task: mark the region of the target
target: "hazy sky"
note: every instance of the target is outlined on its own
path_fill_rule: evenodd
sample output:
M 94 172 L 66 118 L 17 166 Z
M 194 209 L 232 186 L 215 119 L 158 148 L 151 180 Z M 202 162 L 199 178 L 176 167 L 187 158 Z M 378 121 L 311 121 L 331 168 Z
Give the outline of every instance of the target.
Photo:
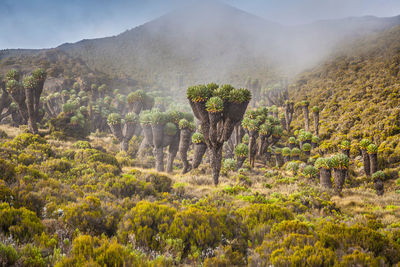
M 0 49 L 13 48 L 35 48 L 54 47 L 66 42 L 74 42 L 85 39 L 115 35 L 151 20 L 180 6 L 188 4 L 191 0 L 46 0 L 0 0 Z M 223 0 L 231 5 L 272 21 L 291 25 L 309 23 L 315 20 L 367 15 L 384 16 L 394 16 L 400 14 L 400 0 Z

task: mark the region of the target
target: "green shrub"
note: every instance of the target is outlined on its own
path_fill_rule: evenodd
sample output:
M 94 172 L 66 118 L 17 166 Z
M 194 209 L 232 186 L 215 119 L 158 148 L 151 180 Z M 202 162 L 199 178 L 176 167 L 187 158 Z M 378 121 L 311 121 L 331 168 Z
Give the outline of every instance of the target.
M 127 213 L 123 219 L 123 223 L 120 224 L 118 232 L 119 238 L 126 244 L 129 240 L 129 236 L 133 236 L 138 247 L 149 248 L 160 251 L 162 248 L 163 240 L 169 232 L 169 228 L 174 218 L 176 211 L 176 209 L 163 205 L 146 201 L 140 201 Z
M 90 149 L 91 147 L 90 143 L 88 141 L 84 141 L 78 140 L 80 141 L 77 141 L 74 145 L 75 148 L 82 149 Z
M 13 238 L 22 242 L 28 241 L 32 239 L 35 234 L 40 234 L 44 229 L 42 224 L 40 220 L 33 211 L 28 210 L 23 207 L 17 209 L 13 207 L 6 203 L 0 203 L 0 227 L 5 234 L 12 234 Z
M 0 243 L 0 265 L 3 266 L 11 266 L 15 264 L 19 257 L 18 253 L 15 248 L 11 245 L 6 245 L 2 243 Z
M 225 159 L 223 162 L 223 167 L 224 171 L 228 172 L 230 171 L 234 171 L 236 168 L 236 163 L 234 159 Z
M 310 178 L 315 177 L 317 175 L 318 171 L 314 166 L 308 165 L 303 169 L 303 175 Z
M 235 148 L 235 156 L 238 157 L 247 157 L 249 152 L 248 146 L 246 144 L 242 143 L 238 144 Z
M 154 188 L 156 190 L 159 192 L 171 192 L 172 188 L 171 189 L 172 180 L 167 176 L 157 173 L 151 173 L 146 177 L 146 181 L 150 182 Z
M 291 171 L 295 173 L 296 173 L 299 168 L 299 165 L 294 161 L 290 161 L 292 162 L 288 162 L 286 166 L 286 170 Z
M 218 246 L 224 233 L 227 237 L 227 229 L 223 220 L 222 216 L 220 216 L 218 212 L 214 210 L 210 211 L 206 211 L 193 207 L 189 207 L 176 213 L 169 229 L 169 233 L 172 238 L 181 239 L 183 242 L 185 249 L 183 255 L 187 255 L 187 252 L 199 249 L 200 251 Z
M 0 158 L 0 179 L 4 180 L 6 183 L 10 184 L 14 182 L 15 182 L 16 178 L 15 167 L 16 166 L 7 160 L 3 159 Z

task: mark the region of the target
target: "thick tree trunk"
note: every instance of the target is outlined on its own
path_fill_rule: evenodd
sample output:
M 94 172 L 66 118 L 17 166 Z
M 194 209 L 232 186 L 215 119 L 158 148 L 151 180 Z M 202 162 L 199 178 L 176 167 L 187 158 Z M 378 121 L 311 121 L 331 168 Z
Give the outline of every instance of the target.
M 347 171 L 346 169 L 334 169 L 334 176 L 335 186 L 335 190 L 337 194 L 341 194 L 345 180 Z
M 204 143 L 195 143 L 194 146 L 194 155 L 193 164 L 192 168 L 195 169 L 200 165 L 204 155 L 207 149 L 207 145 Z
M 369 154 L 370 164 L 370 174 L 372 175 L 376 172 L 378 171 L 378 165 L 377 154 L 375 153 L 373 154 Z
M 282 165 L 283 167 L 283 158 L 281 154 L 275 154 L 276 164 L 276 166 L 280 168 Z
M 384 193 L 384 184 L 382 180 L 380 179 L 376 179 L 375 181 L 374 179 L 374 184 L 376 191 L 376 192 L 378 196 L 382 196 Z
M 346 155 L 346 156 L 350 158 L 350 149 L 342 149 L 342 153 Z
M 311 142 L 311 145 L 312 149 L 313 149 L 317 148 L 318 144 L 313 142 Z
M 236 161 L 236 169 L 240 169 L 241 168 L 243 164 L 246 159 L 246 157 L 238 157 Z
M 120 123 L 116 124 L 111 125 L 110 123 L 109 128 L 110 126 L 111 131 L 115 138 L 117 138 L 119 142 L 122 142 L 123 138 L 122 127 Z
M 284 163 L 286 163 L 290 161 L 290 156 L 284 156 L 283 159 L 284 159 Z
M 34 93 L 32 88 L 25 88 L 26 102 L 27 109 L 28 113 L 28 126 L 30 130 L 33 134 L 37 134 L 38 132 L 37 126 L 36 123 L 36 116 L 34 106 L 34 97 L 35 99 Z
M 219 181 L 219 176 L 221 167 L 222 155 L 222 146 L 214 148 L 211 149 L 212 153 L 211 158 L 211 163 L 212 173 L 213 177 L 214 185 L 217 186 Z
M 281 125 L 284 130 L 287 130 L 287 127 L 286 129 L 287 125 L 285 117 L 282 117 L 280 120 Z
M 159 172 L 163 172 L 164 170 L 164 156 L 163 147 L 155 147 L 153 150 L 153 152 L 155 156 L 156 166 L 156 170 Z
M 142 109 L 143 105 L 142 101 L 136 101 L 130 104 L 130 111 L 133 112 L 138 115 Z
M 296 147 L 296 144 L 294 143 L 289 143 L 289 147 L 291 150 Z
M 127 152 L 129 147 L 129 143 L 133 136 L 135 132 L 137 124 L 135 123 L 126 123 L 124 126 L 123 133 L 123 137 L 121 143 L 121 150 Z
M 364 171 L 367 177 L 370 177 L 371 175 L 370 159 L 366 149 L 361 149 L 363 160 L 363 165 Z
M 311 153 L 309 152 L 311 151 L 303 151 L 306 156 L 309 157 Z
M 320 176 L 320 185 L 323 187 L 328 188 L 332 188 L 331 174 L 331 170 L 329 169 L 322 168 L 319 170 Z
M 254 167 L 255 159 L 257 152 L 257 142 L 258 132 L 254 131 L 250 131 L 249 134 L 249 162 L 251 167 Z
M 162 147 L 163 147 L 164 127 L 166 125 L 162 124 L 156 124 L 151 126 L 152 128 L 153 146 L 157 148 Z
M 302 109 L 303 107 L 303 112 L 305 124 L 305 129 L 308 133 L 309 131 L 309 113 L 308 106 L 303 106 Z
M 166 169 L 168 173 L 172 173 L 173 171 L 173 162 L 175 158 L 179 148 L 180 135 L 179 132 L 174 136 L 174 138 L 170 144 L 169 143 L 169 148 L 167 162 L 167 167 Z
M 300 159 L 299 155 L 295 156 L 292 156 L 292 160 L 296 161 L 300 160 Z
M 186 128 L 181 130 L 179 146 L 179 155 L 183 163 L 183 165 L 182 174 L 188 173 L 187 172 L 191 169 L 190 168 L 189 162 L 187 158 L 187 153 L 190 145 L 192 133 L 188 128 Z
M 314 126 L 315 134 L 318 138 L 319 136 L 319 112 L 313 112 Z

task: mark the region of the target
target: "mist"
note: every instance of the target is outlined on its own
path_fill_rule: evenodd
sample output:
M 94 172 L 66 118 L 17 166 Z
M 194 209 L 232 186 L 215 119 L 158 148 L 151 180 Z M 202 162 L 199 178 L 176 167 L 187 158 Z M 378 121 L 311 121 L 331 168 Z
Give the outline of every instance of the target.
M 13 46 L 34 48 L 53 47 L 85 62 L 89 68 L 120 78 L 128 77 L 147 90 L 153 90 L 161 87 L 169 89 L 177 99 L 185 99 L 183 92 L 191 84 L 212 82 L 223 83 L 230 83 L 237 87 L 244 87 L 248 78 L 259 79 L 263 87 L 278 83 L 320 63 L 337 51 L 337 47 L 356 39 L 400 24 L 399 17 L 381 18 L 370 16 L 347 18 L 341 16 L 374 14 L 383 15 L 393 15 L 399 5 L 390 0 L 382 0 L 378 8 L 376 1 L 328 1 L 256 1 L 248 2 L 236 0 L 226 1 L 129 1 L 86 1 L 82 3 L 76 0 L 65 3 L 49 2 L 45 0 L 27 2 L 23 9 L 14 2 L 8 0 L 2 3 L 3 7 L 0 19 L 8 26 L 3 29 L 10 38 L 0 38 L 0 46 L 7 47 Z M 318 19 L 326 19 L 321 21 L 309 22 Z
M 139 1 L 117 0 L 113 1 L 101 0 L 68 1 L 52 0 L 1 0 L 0 5 L 0 35 L 4 37 L 0 39 L 0 49 L 19 48 L 35 49 L 55 47 L 65 42 L 76 42 L 82 39 L 89 39 L 117 35 L 122 32 L 150 21 L 177 8 L 196 2 L 205 2 L 200 0 L 159 0 Z M 304 0 L 300 1 L 288 0 L 254 0 L 250 1 L 238 0 L 225 0 L 223 2 L 268 20 L 285 25 L 294 25 L 309 24 L 318 20 L 334 19 L 372 15 L 380 17 L 388 17 L 400 14 L 400 2 L 395 0 Z

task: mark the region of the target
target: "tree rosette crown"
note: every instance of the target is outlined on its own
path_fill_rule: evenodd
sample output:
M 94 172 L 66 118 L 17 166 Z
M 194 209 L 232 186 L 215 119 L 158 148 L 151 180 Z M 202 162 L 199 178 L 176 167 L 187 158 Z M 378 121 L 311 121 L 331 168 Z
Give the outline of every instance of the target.
M 305 145 L 304 143 L 302 147 L 303 151 L 307 152 L 310 151 L 311 151 L 311 145 L 309 143 L 305 143 Z
M 179 122 L 179 129 L 185 129 L 190 127 L 190 123 L 189 121 L 185 119 L 181 119 Z
M 171 136 L 172 136 L 176 135 L 177 131 L 177 128 L 175 124 L 170 122 L 168 122 L 167 124 L 166 122 L 165 129 L 165 134 Z
M 243 103 L 248 102 L 251 100 L 251 92 L 247 89 L 241 88 L 239 89 L 233 89 L 230 91 L 229 98 L 229 102 L 239 103 Z
M 150 111 L 145 111 L 141 113 L 140 117 L 140 121 L 141 125 L 151 125 L 152 121 L 152 115 Z
M 259 129 L 259 124 L 258 120 L 254 119 L 245 118 L 242 122 L 242 124 L 243 128 L 244 128 L 251 132 L 254 131 L 258 131 Z
M 125 115 L 125 122 L 131 124 L 137 123 L 139 120 L 139 119 L 138 115 L 132 112 L 131 112 Z
M 12 80 L 19 81 L 20 79 L 20 74 L 16 69 L 12 69 L 8 71 L 6 75 L 6 80 L 8 81 Z
M 290 156 L 291 152 L 290 148 L 286 147 L 285 146 L 282 150 L 282 155 L 285 156 Z
M 365 149 L 369 148 L 368 147 L 371 143 L 372 142 L 368 139 L 362 139 L 359 144 L 360 146 L 360 148 Z
M 332 168 L 333 167 L 331 158 L 327 158 L 321 157 L 317 159 L 314 164 L 315 168 L 319 169 L 323 168 L 328 170 Z
M 37 82 L 33 76 L 28 76 L 24 78 L 23 83 L 24 88 L 31 90 L 32 90 L 36 87 L 37 83 Z
M 144 91 L 142 90 L 137 90 L 137 91 L 130 93 L 127 98 L 128 103 L 132 104 L 130 103 L 140 102 L 144 101 L 145 95 Z
M 283 134 L 283 130 L 281 126 L 276 125 L 276 127 L 275 125 L 272 129 L 272 136 L 276 137 L 277 138 L 281 137 Z
M 290 137 L 288 140 L 290 144 L 295 144 L 296 142 L 296 138 L 294 137 Z
M 206 103 L 206 110 L 209 112 L 213 113 L 222 112 L 224 107 L 224 103 L 223 100 L 219 97 L 211 97 Z
M 203 143 L 205 142 L 204 138 L 202 134 L 198 132 L 197 132 L 193 134 L 192 137 L 192 141 L 194 144 L 198 144 Z
M 184 116 L 183 112 L 175 110 L 173 110 L 168 113 L 168 114 L 171 119 L 171 123 L 172 122 L 176 124 L 179 124 L 179 121 L 184 118 Z
M 152 125 L 163 124 L 167 123 L 169 120 L 169 118 L 167 114 L 163 112 L 155 111 L 156 112 L 152 112 L 151 121 L 151 123 Z
M 269 124 L 266 123 L 262 124 L 259 128 L 259 134 L 262 135 L 267 136 L 271 134 L 273 129 L 273 127 Z
M 385 178 L 385 173 L 382 171 L 379 171 L 375 172 L 373 175 L 372 173 L 372 178 L 374 181 L 379 180 L 384 180 Z
M 111 113 L 107 118 L 107 123 L 110 125 L 116 125 L 121 124 L 121 122 L 122 118 L 121 118 L 120 114 L 116 113 Z
M 321 109 L 317 106 L 315 106 L 312 108 L 312 112 L 314 113 L 318 113 L 320 110 Z
M 196 103 L 200 102 L 204 102 L 208 100 L 210 98 L 211 94 L 211 90 L 204 85 L 195 85 L 197 86 L 192 86 L 188 88 L 187 93 L 187 98 Z
M 349 158 L 347 155 L 340 153 L 341 154 L 337 154 L 332 157 L 331 156 L 332 166 L 335 169 L 339 169 L 341 170 L 348 169 L 349 165 Z
M 345 140 L 343 141 L 342 141 L 339 147 L 344 150 L 349 150 L 351 148 L 351 144 L 350 141 L 346 140 Z
M 41 83 L 39 82 L 44 82 L 47 76 L 47 75 L 46 71 L 40 68 L 37 68 L 39 69 L 35 69 L 32 73 L 32 77 L 37 81 L 35 82 Z
M 378 148 L 375 144 L 371 144 L 369 145 L 368 145 L 367 149 L 367 153 L 370 154 L 374 154 L 378 153 Z
M 247 157 L 249 152 L 249 149 L 247 145 L 243 143 L 241 143 L 237 145 L 234 152 L 235 152 L 235 156 L 238 157 Z
M 8 82 L 6 84 L 7 91 L 11 93 L 16 92 L 20 89 L 20 84 L 15 80 L 8 80 Z
M 312 138 L 312 142 L 316 144 L 318 144 L 320 142 L 320 138 L 316 136 L 313 136 Z
M 291 156 L 299 156 L 301 152 L 299 148 L 293 148 L 291 151 Z
M 300 102 L 300 105 L 304 107 L 309 106 L 310 102 L 308 100 L 304 100 Z

